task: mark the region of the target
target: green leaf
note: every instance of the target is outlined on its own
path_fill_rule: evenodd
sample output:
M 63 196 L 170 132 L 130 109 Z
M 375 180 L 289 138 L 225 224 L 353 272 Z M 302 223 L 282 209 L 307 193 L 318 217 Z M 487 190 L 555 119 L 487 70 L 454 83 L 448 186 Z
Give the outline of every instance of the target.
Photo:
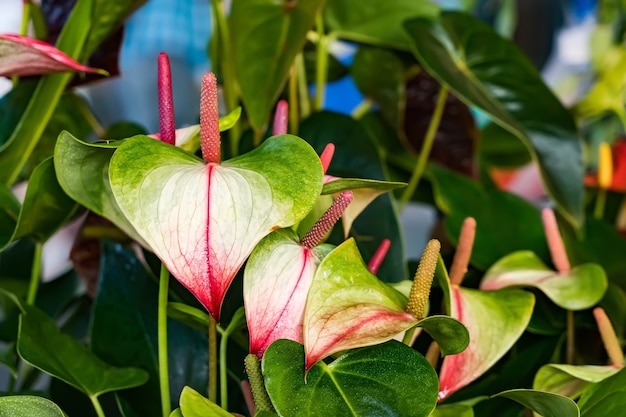
M 469 331 L 470 345 L 461 353 L 444 358 L 440 374 L 440 399 L 446 398 L 451 394 L 479 377 L 498 361 L 512 346 L 524 331 L 530 320 L 534 304 L 534 294 L 522 290 L 508 289 L 493 291 L 480 291 L 456 286 L 452 286 L 450 295 L 452 311 L 451 316 L 462 322 Z
M 495 290 L 512 286 L 521 287 L 534 287 L 539 289 L 560 307 L 571 311 L 588 309 L 597 304 L 603 297 L 608 285 L 607 279 L 603 269 L 598 264 L 585 264 L 576 266 L 567 273 L 559 273 L 549 268 L 532 251 L 519 251 L 510 254 L 496 262 L 485 274 L 479 287 L 484 290 Z
M 184 417 L 232 417 L 232 414 L 223 409 L 213 402 L 199 394 L 198 392 L 189 387 L 184 387 L 180 397 L 180 408 L 181 412 Z
M 176 408 L 178 409 L 173 410 L 169 417 L 184 417 L 180 408 Z
M 528 149 L 520 139 L 512 133 L 495 123 L 489 123 L 482 131 L 478 147 L 478 153 L 480 157 L 480 161 L 490 166 L 505 168 L 516 168 L 530 163 L 532 159 Z
M 140 135 L 125 141 L 117 150 L 111 159 L 109 173 L 112 191 L 120 208 L 125 216 L 178 280 L 190 290 L 215 318 L 219 319 L 223 298 L 236 273 L 257 243 L 272 230 L 290 226 L 303 218 L 313 206 L 322 188 L 322 171 L 319 157 L 303 139 L 289 135 L 271 137 L 253 151 L 219 164 L 205 164 L 197 158 L 173 146 Z
M 329 2 L 324 10 L 324 18 L 333 36 L 357 42 L 407 50 L 409 46 L 402 29 L 402 24 L 406 19 L 414 17 L 435 17 L 439 12 L 439 6 L 429 1 L 400 0 L 388 1 L 377 1 L 365 2 L 358 0 L 334 0 Z
M 26 395 L 21 395 L 17 396 L 10 396 L 0 397 L 0 417 L 67 417 L 66 415 L 58 406 L 48 399 L 36 396 Z
M 13 235 L 7 241 L 0 241 L 0 250 L 4 249 L 10 242 L 24 236 L 31 236 L 37 241 L 43 243 L 55 232 L 68 221 L 75 211 L 76 205 L 74 201 L 67 196 L 59 185 L 56 178 L 52 158 L 48 158 L 35 169 L 29 181 L 24 201 Z
M 414 54 L 431 75 L 454 91 L 455 95 L 467 103 L 484 111 L 497 123 L 517 136 L 527 147 L 539 166 L 544 185 L 563 216 L 576 227 L 582 226 L 584 217 L 583 208 L 583 180 L 582 143 L 572 116 L 545 84 L 532 64 L 512 42 L 501 37 L 490 27 L 468 14 L 453 12 L 443 12 L 438 20 L 416 19 L 405 22 L 405 28 L 410 38 Z
M 303 324 L 304 342 L 306 354 L 306 368 L 308 369 L 316 362 L 338 351 L 381 343 L 416 325 L 419 320 L 404 311 L 407 303 L 407 298 L 371 274 L 362 259 L 353 239 L 349 239 L 326 256 L 319 266 L 312 282 L 306 301 Z
M 578 402 L 582 417 L 602 417 L 607 416 L 624 417 L 626 408 L 626 369 L 621 369 L 618 373 L 595 384 L 587 389 Z
M 12 239 L 19 215 L 21 209 L 21 205 L 9 188 L 1 184 L 0 185 L 0 246 Z
M 176 302 L 168 302 L 168 316 L 186 325 L 197 329 L 203 331 L 208 328 L 210 317 L 206 312 L 202 310 L 184 303 Z
M 20 317 L 20 325 L 17 348 L 19 355 L 26 361 L 35 367 L 47 373 L 68 383 L 89 396 L 97 396 L 107 392 L 129 388 L 144 384 L 148 380 L 148 375 L 144 370 L 136 368 L 116 368 L 105 363 L 79 342 L 68 335 L 61 333 L 52 319 L 36 308 L 31 306 L 23 306 L 26 313 Z
M 424 329 L 438 344 L 443 355 L 451 355 L 459 353 L 466 349 L 469 343 L 469 333 L 466 327 L 459 321 L 449 316 L 435 315 L 426 318 L 420 321 L 417 326 Z
M 329 364 L 320 361 L 307 372 L 305 383 L 304 364 L 304 352 L 302 346 L 292 341 L 278 340 L 270 346 L 263 357 L 262 369 L 267 391 L 277 412 L 284 417 L 341 416 L 390 416 L 423 417 L 429 416 L 437 401 L 437 375 L 428 362 L 416 351 L 398 342 L 391 341 L 384 344 L 350 351 Z
M 76 201 L 95 213 L 108 219 L 132 238 L 145 247 L 149 247 L 126 218 L 119 207 L 112 193 L 109 178 L 109 163 L 112 155 L 121 142 L 112 142 L 89 144 L 78 139 L 64 131 L 59 136 L 55 150 L 54 162 L 58 182 L 66 193 Z
M 360 123 L 345 115 L 329 112 L 320 112 L 312 115 L 300 124 L 299 134 L 309 142 L 320 155 L 327 144 L 332 143 L 336 146 L 335 152 L 328 171 L 329 175 L 342 178 L 365 178 L 377 180 L 388 180 L 387 172 L 376 147 L 368 133 Z M 369 260 L 384 239 L 391 240 L 391 246 L 377 276 L 385 282 L 397 282 L 407 279 L 408 275 L 403 238 L 401 233 L 398 213 L 391 195 L 384 194 L 375 199 L 356 219 L 352 226 L 352 234 L 364 258 Z M 331 236 L 329 243 L 339 244 L 345 240 L 341 232 Z
M 512 252 L 531 247 L 542 259 L 550 259 L 539 210 L 527 201 L 513 194 L 482 186 L 478 183 L 460 174 L 451 171 L 436 164 L 428 164 L 425 175 L 433 186 L 434 196 L 437 207 L 446 214 L 445 227 L 455 246 L 458 241 L 462 225 L 466 217 L 474 217 L 476 221 L 476 236 L 471 258 L 471 264 L 484 271 L 498 260 Z
M 304 47 L 307 33 L 312 26 L 324 3 L 324 0 L 303 0 L 293 3 L 278 2 L 271 0 L 241 0 L 233 2 L 228 21 L 231 38 L 231 51 L 234 57 L 236 75 L 244 104 L 253 127 L 258 130 L 264 127 L 287 78 L 288 72 L 296 56 Z
M 14 379 L 17 379 L 18 376 L 17 371 L 17 357 L 14 343 L 4 346 L 0 349 L 0 364 L 5 366 L 9 371 Z
M 577 405 L 569 398 L 557 394 L 527 389 L 517 389 L 500 392 L 492 397 L 502 397 L 511 399 L 523 405 L 544 417 L 580 417 L 580 412 Z
M 438 405 L 431 415 L 431 417 L 474 417 L 474 412 L 472 407 L 467 405 L 461 404 L 444 404 L 442 405 Z
M 574 399 L 578 398 L 591 384 L 599 382 L 619 372 L 619 368 L 608 366 L 600 366 L 588 365 L 580 366 L 561 364 L 547 364 L 540 368 L 535 377 L 533 384 L 535 390 L 550 392 L 560 394 L 568 397 Z

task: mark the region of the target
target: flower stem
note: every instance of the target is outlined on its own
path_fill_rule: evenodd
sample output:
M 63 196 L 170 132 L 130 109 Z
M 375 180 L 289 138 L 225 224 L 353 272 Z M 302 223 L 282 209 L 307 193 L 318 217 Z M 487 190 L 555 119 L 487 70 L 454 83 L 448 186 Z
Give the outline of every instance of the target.
M 299 127 L 299 121 L 298 114 L 299 110 L 298 95 L 298 82 L 296 66 L 295 61 L 291 68 L 290 73 L 288 88 L 289 94 L 289 120 L 290 130 L 288 130 L 294 134 L 297 134 Z
M 162 264 L 160 273 L 158 303 L 158 349 L 159 371 L 159 378 L 161 398 L 162 417 L 169 417 L 171 410 L 169 383 L 168 356 L 167 335 L 167 308 L 169 284 L 169 272 L 164 264 Z
M 208 387 L 209 399 L 215 403 L 217 403 L 217 373 L 218 369 L 217 350 L 217 323 L 213 317 L 209 315 L 209 326 L 208 330 L 209 346 L 209 385 Z
M 28 305 L 34 305 L 38 288 L 40 282 L 42 266 L 43 243 L 39 242 L 35 242 L 35 251 L 33 257 L 33 263 L 31 271 L 31 277 L 28 289 L 27 298 L 26 300 Z
M 302 119 L 306 119 L 310 115 L 311 111 L 310 106 L 310 99 L 307 80 L 305 67 L 304 58 L 301 52 L 296 56 L 295 63 L 299 96 L 300 115 Z
M 593 215 L 595 219 L 601 220 L 604 214 L 606 203 L 607 194 L 607 190 L 602 188 L 598 188 L 598 190 L 595 202 Z
M 574 312 L 571 310 L 567 310 L 567 329 L 566 352 L 566 364 L 574 364 L 575 352 L 575 321 Z
M 105 417 L 105 414 L 99 401 L 96 395 L 91 395 L 89 397 L 96 413 L 98 417 Z
M 392 242 L 388 239 L 384 239 L 380 244 L 374 254 L 371 258 L 368 264 L 368 268 L 372 274 L 376 275 L 385 258 Z
M 322 16 L 318 14 L 316 21 L 316 29 L 319 36 L 317 45 L 316 68 L 316 85 L 315 108 L 316 111 L 321 111 L 324 105 L 328 66 L 328 53 L 327 51 L 329 40 L 325 33 L 324 24 Z
M 366 98 L 360 102 L 352 111 L 351 114 L 352 118 L 358 120 L 360 119 L 373 107 L 374 103 L 373 101 L 367 98 Z
M 220 374 L 220 406 L 227 411 L 228 407 L 228 399 L 227 378 L 228 374 L 227 365 L 227 343 L 229 334 L 230 333 L 226 332 L 221 335 L 220 344 L 219 362 Z
M 402 195 L 399 202 L 401 210 L 406 205 L 414 193 L 425 169 L 434 140 L 442 118 L 445 107 L 448 91 L 448 90 L 445 86 L 441 86 L 439 92 L 435 108 L 426 133 L 418 159 L 408 185 Z

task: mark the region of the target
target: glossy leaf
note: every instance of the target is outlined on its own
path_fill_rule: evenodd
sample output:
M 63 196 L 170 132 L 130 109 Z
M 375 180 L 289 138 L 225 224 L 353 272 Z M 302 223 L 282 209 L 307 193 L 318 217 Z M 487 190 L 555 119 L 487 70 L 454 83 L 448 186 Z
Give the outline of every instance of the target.
M 461 100 L 486 112 L 496 122 L 514 134 L 523 141 L 539 165 L 543 181 L 548 192 L 560 211 L 572 225 L 579 227 L 583 225 L 583 181 L 582 144 L 573 117 L 543 82 L 540 75 L 519 49 L 510 41 L 500 37 L 492 28 L 467 14 L 455 12 L 443 12 L 438 20 L 416 19 L 406 22 L 405 27 L 411 41 L 413 52 L 423 66 L 443 84 L 449 87 Z
M 533 388 L 537 390 L 555 393 L 563 395 L 573 399 L 578 398 L 591 384 L 599 382 L 617 373 L 620 369 L 615 367 L 607 366 L 587 365 L 579 366 L 563 364 L 548 364 L 541 367 L 534 378 Z
M 148 244 L 144 241 L 122 212 L 112 193 L 109 181 L 109 163 L 112 155 L 121 142 L 112 142 L 89 144 L 74 137 L 67 132 L 61 132 L 56 145 L 54 160 L 56 173 L 59 183 L 65 192 L 76 201 L 95 213 L 108 219 L 132 238 L 140 243 L 143 247 L 149 248 Z
M 478 150 L 481 162 L 490 166 L 506 168 L 515 168 L 520 167 L 531 162 L 532 158 L 527 148 L 519 138 L 507 130 L 495 123 L 491 123 L 482 129 Z
M 304 47 L 308 30 L 312 27 L 316 17 L 324 4 L 324 0 L 303 0 L 293 3 L 269 0 L 241 0 L 233 3 L 228 20 L 231 38 L 231 52 L 234 56 L 236 74 L 242 97 L 250 122 L 255 129 L 262 129 L 266 123 L 285 82 L 290 68 L 296 56 Z
M 167 266 L 169 271 L 197 297 L 214 318 L 219 319 L 223 298 L 236 273 L 256 244 L 272 230 L 290 226 L 303 218 L 312 207 L 322 188 L 322 171 L 318 156 L 304 141 L 292 135 L 273 136 L 253 151 L 220 164 L 205 164 L 194 156 L 170 145 L 142 136 L 129 139 L 120 146 L 111 159 L 109 173 L 112 191 L 121 210 L 133 226 Z
M 578 403 L 582 417 L 622 416 L 626 406 L 626 370 L 623 369 L 614 375 L 599 382 L 588 388 L 582 396 Z
M 53 402 L 43 397 L 28 395 L 17 395 L 13 396 L 8 396 L 0 397 L 0 417 L 13 417 L 17 416 L 22 417 L 67 417 L 65 413 Z
M 442 355 L 451 355 L 459 353 L 466 349 L 469 343 L 469 334 L 467 329 L 460 321 L 448 316 L 436 315 L 427 317 L 419 322 L 417 326 L 424 329 L 437 343 L 441 351 Z
M 0 251 L 12 241 L 24 236 L 30 236 L 43 244 L 53 233 L 66 223 L 73 214 L 76 208 L 76 203 L 66 195 L 58 184 L 54 171 L 53 160 L 49 158 L 37 167 L 30 178 L 23 205 L 13 234 L 8 240 L 0 241 Z
M 498 260 L 512 252 L 530 247 L 543 259 L 550 259 L 539 210 L 528 202 L 515 195 L 489 187 L 485 187 L 466 177 L 435 164 L 428 164 L 425 175 L 433 186 L 434 196 L 437 207 L 447 215 L 444 222 L 447 231 L 456 246 L 461 228 L 466 217 L 476 218 L 476 236 L 471 259 L 471 263 L 479 269 L 485 270 Z
M 262 362 L 262 369 L 266 387 L 273 404 L 278 413 L 284 417 L 339 416 L 349 415 L 368 416 L 389 416 L 424 417 L 429 416 L 436 403 L 438 383 L 436 373 L 427 361 L 416 351 L 394 340 L 381 345 L 353 350 L 344 354 L 330 364 L 319 362 L 308 371 L 305 383 L 304 364 L 304 352 L 302 346 L 292 341 L 280 340 L 272 344 L 266 352 Z
M 549 268 L 532 251 L 518 251 L 510 254 L 496 262 L 485 274 L 479 287 L 484 290 L 495 290 L 512 286 L 521 287 L 534 287 L 539 289 L 551 299 L 557 305 L 568 310 L 580 310 L 587 309 L 597 304 L 602 298 L 607 288 L 608 283 L 603 269 L 598 264 L 585 264 L 576 266 L 568 273 L 559 273 Z
M 107 75 L 106 71 L 82 65 L 67 55 L 50 44 L 28 37 L 15 34 L 0 34 L 0 76 L 20 76 L 39 75 L 60 72 L 84 72 L 99 73 L 103 75 Z
M 519 403 L 539 414 L 544 417 L 579 417 L 580 413 L 576 404 L 570 399 L 561 395 L 545 392 L 527 389 L 516 389 L 502 392 L 493 396 L 496 397 L 502 397 L 510 399 Z
M 349 239 L 327 255 L 319 266 L 310 288 L 304 312 L 304 342 L 306 354 L 306 368 L 308 369 L 316 362 L 334 353 L 344 350 L 381 343 L 414 326 L 418 323 L 417 319 L 404 311 L 407 301 L 406 297 L 371 274 L 364 263 L 353 239 Z
M 440 373 L 440 399 L 444 398 L 478 378 L 500 359 L 512 346 L 522 334 L 529 322 L 532 314 L 534 303 L 534 295 L 523 290 L 508 289 L 493 291 L 481 291 L 454 286 L 451 289 L 451 316 L 462 322 L 469 331 L 470 342 L 468 348 L 459 354 L 448 356 L 444 359 Z
M 118 368 L 108 365 L 96 356 L 83 345 L 69 335 L 61 333 L 52 319 L 36 308 L 31 306 L 23 306 L 26 313 L 21 316 L 17 349 L 20 356 L 31 365 L 64 381 L 90 396 L 97 396 L 107 392 L 135 387 L 143 384 L 148 380 L 148 375 L 144 370 L 136 368 Z
M 198 392 L 189 387 L 184 387 L 180 397 L 180 408 L 181 412 L 184 417 L 232 417 L 232 414 L 223 409 L 213 402 L 199 394 Z
M 467 405 L 461 404 L 444 404 L 442 405 L 438 405 L 431 415 L 431 417 L 474 417 L 474 412 L 472 407 Z
M 296 234 L 289 230 L 279 230 L 263 238 L 251 253 L 244 272 L 244 298 L 247 321 L 250 338 L 250 352 L 260 357 L 270 344 L 276 339 L 289 339 L 299 343 L 303 343 L 302 324 L 305 303 L 313 277 L 321 260 L 334 248 L 330 245 L 321 245 L 311 249 L 301 245 Z
M 337 37 L 357 42 L 401 49 L 408 49 L 409 45 L 402 30 L 402 23 L 409 18 L 422 16 L 434 18 L 439 12 L 439 7 L 434 3 L 428 0 L 422 1 L 407 0 L 363 2 L 358 0 L 335 0 L 329 1 L 324 10 L 324 18 L 332 34 Z

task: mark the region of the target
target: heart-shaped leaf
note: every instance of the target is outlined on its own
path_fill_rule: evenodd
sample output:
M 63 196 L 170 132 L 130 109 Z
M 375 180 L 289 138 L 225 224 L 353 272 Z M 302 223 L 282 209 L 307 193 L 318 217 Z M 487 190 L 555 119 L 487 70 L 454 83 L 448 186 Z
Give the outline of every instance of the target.
M 524 331 L 530 320 L 534 304 L 534 294 L 522 290 L 508 289 L 493 291 L 480 291 L 456 286 L 452 286 L 450 295 L 452 311 L 451 316 L 462 322 L 468 328 L 470 339 L 469 346 L 462 353 L 446 357 L 443 362 L 440 374 L 440 391 L 439 398 L 443 399 L 479 377 L 507 352 Z
M 79 342 L 68 335 L 60 332 L 52 319 L 35 307 L 29 306 L 23 306 L 25 313 L 20 318 L 20 324 L 17 348 L 19 355 L 26 361 L 35 367 L 66 382 L 89 396 L 97 396 L 104 393 L 138 386 L 144 384 L 148 380 L 148 375 L 144 370 L 136 368 L 116 368 L 105 363 Z
M 469 333 L 466 327 L 460 321 L 448 316 L 437 315 L 426 317 L 417 324 L 417 327 L 423 328 L 438 344 L 441 351 L 442 355 L 451 355 L 459 353 L 466 349 L 469 343 Z
M 389 416 L 428 417 L 436 405 L 438 383 L 435 371 L 419 352 L 396 341 L 390 341 L 381 345 L 357 349 L 344 354 L 330 364 L 318 362 L 307 372 L 305 381 L 303 346 L 287 340 L 277 340 L 267 350 L 261 363 L 265 384 L 273 405 L 279 414 L 284 417 L 338 416 Z
M 591 384 L 599 382 L 617 373 L 621 369 L 610 366 L 600 366 L 588 365 L 580 366 L 561 364 L 549 364 L 541 367 L 535 376 L 533 384 L 533 388 L 537 390 L 561 394 L 573 399 L 578 398 Z
M 223 409 L 213 402 L 199 394 L 198 392 L 189 387 L 184 387 L 180 397 L 180 411 L 184 417 L 232 417 L 232 414 Z
M 577 405 L 570 399 L 561 395 L 545 392 L 527 389 L 517 389 L 500 392 L 492 397 L 502 397 L 511 399 L 521 404 L 544 417 L 580 417 L 580 412 Z
M 353 238 L 351 238 L 336 248 L 326 256 L 319 266 L 310 288 L 305 307 L 303 327 L 307 369 L 320 360 L 338 351 L 381 343 L 414 326 L 418 323 L 417 319 L 404 311 L 408 300 L 403 295 L 371 274 L 362 259 Z
M 194 156 L 175 147 L 146 137 L 138 136 L 125 141 L 117 150 L 111 159 L 109 173 L 112 191 L 121 210 L 136 230 L 165 264 L 170 272 L 195 295 L 215 319 L 219 321 L 221 306 L 225 293 L 237 272 L 256 244 L 273 230 L 290 226 L 303 218 L 313 206 L 322 188 L 322 171 L 319 157 L 307 143 L 293 135 L 273 136 L 251 152 L 219 164 L 205 164 Z
M 482 290 L 495 290 L 512 286 L 533 287 L 540 289 L 557 305 L 568 310 L 581 310 L 589 308 L 597 304 L 602 298 L 607 288 L 608 282 L 603 269 L 598 264 L 585 264 L 577 266 L 567 273 L 559 273 L 549 268 L 532 251 L 519 251 L 506 256 L 498 261 L 486 272 L 480 285 Z
M 288 72 L 298 52 L 303 49 L 307 33 L 313 24 L 324 3 L 324 0 L 300 0 L 296 2 L 289 2 L 269 0 L 241 0 L 233 2 L 228 21 L 231 37 L 231 52 L 234 56 L 236 75 L 244 104 L 253 127 L 257 129 L 263 128 L 287 78 Z
M 276 339 L 287 339 L 302 343 L 302 324 L 305 302 L 314 275 L 321 260 L 334 248 L 330 245 L 321 245 L 311 249 L 299 244 L 298 236 L 292 231 L 286 229 L 274 232 L 260 241 L 251 254 L 244 271 L 244 300 L 250 340 L 250 352 L 260 357 L 267 347 Z
M 499 36 L 491 27 L 468 14 L 456 12 L 443 12 L 438 20 L 418 19 L 407 21 L 405 26 L 411 42 L 413 53 L 428 72 L 449 88 L 463 101 L 488 113 L 492 119 L 522 140 L 539 165 L 542 178 L 548 192 L 565 218 L 572 224 L 578 227 L 583 225 L 583 180 L 582 143 L 572 116 L 545 84 L 532 64 L 512 42 Z
M 626 408 L 626 369 L 621 369 L 618 373 L 595 384 L 588 388 L 582 396 L 578 403 L 582 417 L 623 416 Z
M 67 417 L 65 413 L 54 403 L 46 398 L 28 395 L 21 395 L 17 396 L 10 396 L 0 397 L 0 417 L 11 417 L 15 416 L 24 417 Z

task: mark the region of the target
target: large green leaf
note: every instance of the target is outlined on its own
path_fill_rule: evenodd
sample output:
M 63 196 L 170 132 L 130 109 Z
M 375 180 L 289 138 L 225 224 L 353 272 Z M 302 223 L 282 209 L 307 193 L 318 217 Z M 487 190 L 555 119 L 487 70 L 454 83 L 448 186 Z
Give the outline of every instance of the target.
M 329 142 L 335 144 L 335 152 L 328 171 L 329 175 L 341 178 L 365 178 L 377 180 L 388 180 L 386 168 L 382 162 L 377 149 L 368 133 L 361 124 L 348 116 L 329 112 L 314 113 L 300 124 L 299 134 L 313 146 L 319 155 Z M 408 273 L 406 266 L 405 250 L 396 207 L 392 196 L 385 194 L 378 197 L 357 217 L 352 226 L 352 233 L 365 259 L 370 259 L 382 241 L 387 238 L 392 242 L 384 262 L 376 275 L 386 282 L 398 282 L 407 279 Z M 330 243 L 339 244 L 345 239 L 342 233 L 331 235 Z M 332 182 L 325 186 L 330 187 Z
M 539 210 L 528 202 L 513 194 L 484 186 L 466 177 L 435 164 L 428 164 L 425 175 L 433 185 L 434 197 L 438 208 L 445 214 L 445 226 L 454 243 L 458 242 L 462 225 L 466 217 L 474 217 L 476 221 L 476 236 L 471 259 L 471 263 L 479 269 L 485 270 L 498 260 L 512 252 L 530 247 L 543 259 L 550 259 Z
M 24 236 L 31 236 L 36 240 L 43 243 L 59 228 L 64 225 L 75 212 L 76 205 L 74 201 L 67 196 L 59 185 L 55 173 L 52 158 L 48 158 L 35 169 L 29 181 L 24 201 L 12 236 L 7 240 L 0 240 L 0 250 L 4 249 L 10 242 Z
M 622 369 L 616 374 L 599 382 L 588 388 L 582 396 L 578 403 L 580 408 L 582 417 L 602 417 L 609 416 L 622 417 L 626 416 L 626 369 Z
M 468 405 L 460 404 L 445 404 L 443 405 L 438 405 L 431 415 L 431 417 L 474 417 L 474 412 L 472 407 Z
M 10 241 L 16 226 L 19 215 L 21 209 L 21 205 L 9 188 L 1 184 L 0 185 L 0 247 L 5 242 Z
M 228 20 L 232 43 L 231 47 L 234 57 L 236 74 L 245 107 L 252 125 L 255 129 L 262 129 L 266 123 L 285 82 L 290 68 L 297 54 L 304 46 L 308 30 L 312 27 L 316 17 L 324 4 L 324 0 L 300 0 L 296 2 L 265 0 L 239 0 L 234 2 Z
M 213 402 L 199 394 L 198 392 L 189 387 L 184 387 L 180 397 L 180 408 L 181 412 L 184 417 L 232 417 L 232 414 L 223 409 Z
M 89 396 L 96 397 L 101 394 L 112 391 L 130 388 L 144 384 L 148 378 L 148 374 L 140 368 L 116 368 L 105 363 L 79 342 L 67 334 L 61 333 L 52 319 L 35 307 L 29 306 L 23 306 L 25 313 L 21 316 L 17 348 L 19 354 L 26 362 L 47 373 L 68 383 Z
M 603 269 L 598 264 L 585 264 L 577 266 L 567 273 L 559 273 L 549 268 L 532 251 L 520 251 L 509 254 L 494 264 L 485 274 L 479 287 L 484 290 L 494 290 L 514 286 L 524 287 L 526 286 L 538 288 L 543 292 L 557 305 L 567 310 L 581 310 L 591 308 L 601 300 L 607 288 L 608 283 Z
M 579 366 L 563 364 L 547 364 L 540 368 L 535 377 L 533 384 L 533 388 L 537 390 L 561 394 L 573 399 L 578 398 L 591 384 L 599 382 L 619 372 L 619 368 L 608 366 L 587 365 Z
M 527 389 L 516 389 L 498 393 L 493 397 L 502 397 L 511 399 L 523 405 L 544 417 L 579 417 L 580 413 L 576 404 L 570 399 L 561 395 L 545 392 Z
M 547 190 L 561 212 L 569 222 L 578 227 L 583 225 L 583 178 L 582 145 L 573 117 L 543 82 L 540 75 L 530 62 L 512 42 L 499 36 L 492 28 L 467 14 L 455 12 L 444 12 L 438 20 L 416 19 L 405 22 L 405 28 L 410 38 L 414 54 L 425 68 L 444 85 L 452 89 L 456 95 L 468 104 L 487 112 L 493 120 L 517 136 L 523 141 L 538 164 Z
M 131 390 L 123 391 L 118 394 L 127 405 L 138 417 L 151 417 L 160 413 L 160 401 L 145 402 L 145 398 L 159 398 L 160 394 L 158 373 L 157 322 L 158 284 L 133 252 L 124 246 L 105 242 L 102 248 L 101 270 L 99 280 L 99 286 L 93 310 L 90 332 L 91 345 L 94 353 L 111 365 L 123 367 L 130 366 L 140 367 L 148 372 L 149 378 L 147 383 Z M 208 360 L 206 331 L 208 324 L 203 327 L 203 332 L 195 330 L 173 320 L 167 320 L 168 340 L 168 357 L 171 398 L 175 401 L 183 387 L 187 385 L 200 389 L 207 386 L 207 373 Z
M 407 301 L 406 297 L 371 274 L 362 259 L 353 239 L 349 239 L 326 256 L 319 266 L 311 284 L 304 311 L 303 330 L 307 369 L 320 360 L 334 353 L 344 350 L 381 343 L 416 325 L 419 320 L 405 311 Z
M 121 210 L 135 229 L 167 266 L 169 271 L 198 298 L 215 319 L 219 319 L 223 298 L 236 273 L 257 243 L 273 230 L 290 226 L 303 218 L 314 205 L 322 186 L 322 171 L 319 157 L 307 143 L 295 136 L 283 135 L 270 138 L 253 151 L 219 164 L 205 164 L 194 156 L 175 147 L 144 136 L 137 136 L 124 142 L 111 157 L 109 174 L 112 191 Z
M 263 358 L 262 367 L 266 388 L 276 411 L 283 417 L 339 416 L 391 416 L 428 417 L 436 404 L 438 383 L 436 373 L 422 355 L 403 344 L 393 341 L 380 345 L 354 350 L 344 354 L 330 364 L 319 362 L 308 371 L 305 382 L 304 363 L 304 352 L 302 346 L 292 341 L 278 340 L 269 347 Z
M 450 295 L 452 311 L 451 316 L 462 322 L 468 328 L 470 339 L 469 346 L 460 354 L 448 356 L 444 359 L 440 373 L 440 399 L 446 398 L 451 394 L 479 377 L 493 365 L 508 351 L 521 335 L 530 321 L 534 304 L 534 296 L 530 292 L 514 289 L 508 289 L 493 291 L 480 291 L 456 286 L 452 286 Z
M 0 417 L 66 417 L 66 414 L 55 404 L 51 401 L 42 397 L 27 395 L 21 395 L 17 396 L 12 396 L 0 397 Z
M 324 18 L 332 34 L 337 37 L 357 42 L 396 48 L 405 50 L 409 48 L 408 42 L 402 30 L 402 24 L 406 19 L 414 17 L 435 17 L 439 12 L 439 7 L 434 3 L 428 0 L 363 1 L 359 0 L 330 0 L 324 10 Z

